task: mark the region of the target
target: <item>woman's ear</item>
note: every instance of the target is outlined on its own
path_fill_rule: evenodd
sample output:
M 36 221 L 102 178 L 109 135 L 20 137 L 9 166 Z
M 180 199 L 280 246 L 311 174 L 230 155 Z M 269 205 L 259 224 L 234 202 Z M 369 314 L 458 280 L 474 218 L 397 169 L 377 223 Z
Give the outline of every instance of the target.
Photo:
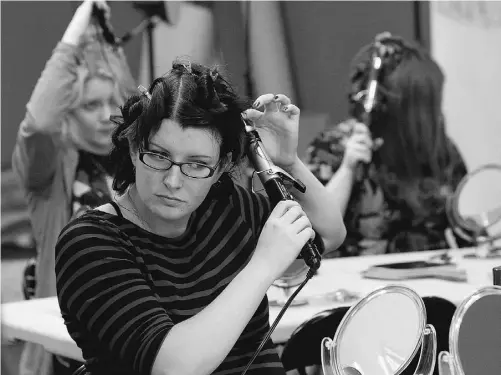
M 222 172 L 228 172 L 232 166 L 232 153 L 230 152 L 228 152 L 224 158 L 222 162 L 221 169 Z
M 230 152 L 228 152 L 225 157 L 223 157 L 219 165 L 219 167 L 217 173 L 217 179 L 218 181 L 222 174 L 229 171 L 232 165 L 232 153 Z

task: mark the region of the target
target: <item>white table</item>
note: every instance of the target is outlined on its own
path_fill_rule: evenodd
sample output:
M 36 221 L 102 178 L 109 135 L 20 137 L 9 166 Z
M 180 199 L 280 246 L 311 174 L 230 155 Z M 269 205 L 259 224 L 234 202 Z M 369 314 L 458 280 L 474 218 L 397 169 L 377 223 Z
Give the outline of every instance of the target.
M 435 251 L 356 257 L 324 260 L 316 276 L 312 278 L 296 298 L 308 298 L 310 303 L 304 306 L 290 307 L 283 316 L 272 336 L 274 342 L 285 342 L 296 327 L 317 313 L 334 307 L 351 305 L 357 302 L 341 303 L 328 302 L 321 298 L 315 299 L 310 298 L 331 292 L 340 288 L 359 293 L 362 298 L 374 290 L 380 287 L 393 284 L 404 285 L 416 291 L 421 297 L 434 296 L 445 298 L 458 305 L 461 301 L 481 287 L 493 284 L 492 269 L 497 266 L 501 265 L 501 259 L 464 259 L 462 254 L 471 253 L 474 249 L 462 249 L 449 252 L 460 269 L 466 270 L 468 278 L 467 282 L 458 282 L 441 280 L 432 278 L 401 281 L 392 281 L 365 279 L 361 277 L 361 272 L 371 266 L 378 264 L 419 260 L 427 260 L 430 256 L 440 254 Z M 268 293 L 269 299 L 275 299 L 284 293 L 273 286 Z M 273 322 L 281 309 L 277 307 L 270 307 L 270 322 Z
M 379 287 L 391 284 L 399 284 L 408 286 L 422 296 L 436 296 L 445 298 L 457 304 L 480 287 L 492 284 L 492 268 L 501 264 L 501 260 L 463 259 L 464 250 L 455 250 L 450 252 L 459 267 L 467 271 L 468 281 L 463 283 L 433 279 L 423 279 L 400 282 L 390 282 L 378 280 L 363 279 L 359 273 L 374 264 L 403 261 L 423 260 L 438 252 L 424 252 L 345 258 L 324 260 L 318 273 L 297 296 L 308 298 L 310 302 L 308 305 L 289 307 L 272 336 L 276 343 L 285 342 L 296 327 L 320 311 L 345 304 L 335 303 L 320 299 L 312 298 L 342 288 L 359 293 L 363 297 Z M 2 337 L 9 339 L 18 339 L 43 345 L 50 352 L 78 360 L 82 359 L 81 351 L 70 337 L 62 319 L 56 298 L 48 298 L 2 304 Z M 272 286 L 268 294 L 271 300 L 281 296 L 281 291 Z M 280 311 L 279 307 L 270 307 L 270 323 L 274 321 Z

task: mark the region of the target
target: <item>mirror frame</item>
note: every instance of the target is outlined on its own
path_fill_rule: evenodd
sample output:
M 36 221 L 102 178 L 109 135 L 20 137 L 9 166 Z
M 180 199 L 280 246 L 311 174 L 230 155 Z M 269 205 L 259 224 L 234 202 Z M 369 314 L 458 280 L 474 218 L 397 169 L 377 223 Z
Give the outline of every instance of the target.
M 449 341 L 449 345 L 450 355 L 448 359 L 449 365 L 453 367 L 451 370 L 452 373 L 458 375 L 464 375 L 464 371 L 460 360 L 459 351 L 459 335 L 462 322 L 469 308 L 481 298 L 491 295 L 497 295 L 501 296 L 501 286 L 494 285 L 480 288 L 472 294 L 464 299 L 457 309 L 453 316 L 450 328 Z
M 279 289 L 283 291 L 284 296 L 275 300 L 269 300 L 270 306 L 283 307 L 287 302 L 290 299 L 292 288 L 296 288 L 304 282 L 310 269 L 303 260 L 299 260 L 299 258 L 295 260 L 302 262 L 302 267 L 292 274 L 285 276 L 283 275 L 288 271 L 286 270 L 284 274 L 277 278 L 272 282 L 272 286 Z M 309 303 L 307 298 L 297 296 L 291 301 L 290 306 L 300 306 L 305 305 Z
M 424 303 L 420 296 L 413 290 L 405 286 L 399 285 L 389 285 L 376 289 L 350 308 L 342 320 L 330 344 L 330 367 L 335 369 L 336 374 L 343 374 L 343 370 L 340 361 L 340 346 L 338 343 L 354 315 L 355 315 L 371 301 L 383 295 L 391 293 L 396 293 L 403 294 L 411 299 L 415 304 L 420 315 L 419 320 L 420 333 L 415 345 L 414 349 L 410 356 L 406 360 L 397 370 L 394 375 L 400 374 L 410 364 L 423 342 L 425 334 L 434 334 L 434 328 L 426 324 L 427 317 Z M 322 346 L 321 350 L 324 350 L 323 346 L 326 344 L 324 339 L 322 342 Z
M 309 270 L 309 268 L 304 261 L 300 260 L 302 263 L 302 267 L 295 273 L 288 276 L 281 275 L 281 276 L 275 279 L 272 283 L 273 286 L 280 288 L 292 288 L 300 285 L 304 280 Z
M 490 163 L 488 164 L 482 165 L 464 176 L 459 183 L 454 192 L 448 201 L 446 207 L 446 213 L 450 224 L 453 230 L 461 236 L 466 235 L 463 233 L 458 233 L 458 229 L 462 231 L 465 230 L 470 231 L 475 234 L 480 230 L 486 229 L 498 222 L 493 223 L 486 227 L 479 228 L 470 221 L 464 219 L 459 212 L 459 197 L 465 185 L 475 176 L 481 172 L 490 169 L 499 170 L 501 173 L 501 164 Z

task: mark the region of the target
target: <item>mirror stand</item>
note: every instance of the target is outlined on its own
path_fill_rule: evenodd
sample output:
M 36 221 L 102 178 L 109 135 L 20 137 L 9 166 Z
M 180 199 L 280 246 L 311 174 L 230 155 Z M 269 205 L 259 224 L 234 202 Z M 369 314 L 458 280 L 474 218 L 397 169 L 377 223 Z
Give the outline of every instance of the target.
M 455 366 L 454 362 L 452 358 L 451 354 L 446 351 L 443 351 L 439 353 L 437 365 L 438 367 L 438 371 L 439 375 L 459 375 L 459 373 Z
M 420 357 L 414 375 L 431 375 L 435 367 L 437 346 L 436 330 L 431 324 L 427 324 L 424 331 L 424 335 L 422 341 Z
M 280 290 L 280 296 L 275 300 L 270 300 L 269 302 L 271 306 L 283 307 L 287 302 L 292 293 L 292 288 L 297 287 L 303 282 L 307 275 L 309 268 L 302 259 L 296 259 L 291 265 L 284 273 L 284 274 L 273 282 L 272 285 Z M 298 306 L 308 304 L 308 300 L 298 295 L 291 301 L 290 306 Z
M 323 375 L 335 375 L 333 369 L 338 367 L 335 361 L 335 356 L 331 355 L 331 353 L 334 353 L 334 347 L 333 349 L 334 342 L 330 337 L 324 337 L 321 342 L 321 360 L 323 371 Z
M 494 259 L 501 258 L 501 245 L 494 243 L 501 238 L 501 236 L 490 237 L 484 236 L 479 236 L 476 240 L 477 246 L 476 250 L 472 253 L 465 254 L 463 258 L 474 259 Z

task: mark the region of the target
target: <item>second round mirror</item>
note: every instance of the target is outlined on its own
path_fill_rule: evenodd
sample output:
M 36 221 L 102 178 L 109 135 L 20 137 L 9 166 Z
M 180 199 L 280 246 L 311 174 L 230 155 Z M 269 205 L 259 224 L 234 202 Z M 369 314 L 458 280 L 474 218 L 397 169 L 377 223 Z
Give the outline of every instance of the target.
M 390 286 L 374 291 L 350 309 L 337 330 L 333 340 L 325 338 L 322 344 L 322 362 L 325 374 L 344 375 L 352 374 L 373 375 L 398 375 L 407 367 L 422 344 L 422 357 L 418 366 L 429 367 L 435 357 L 436 345 L 433 326 L 427 332 L 425 307 L 423 301 L 413 290 L 400 286 Z M 422 341 L 425 336 L 431 340 Z

